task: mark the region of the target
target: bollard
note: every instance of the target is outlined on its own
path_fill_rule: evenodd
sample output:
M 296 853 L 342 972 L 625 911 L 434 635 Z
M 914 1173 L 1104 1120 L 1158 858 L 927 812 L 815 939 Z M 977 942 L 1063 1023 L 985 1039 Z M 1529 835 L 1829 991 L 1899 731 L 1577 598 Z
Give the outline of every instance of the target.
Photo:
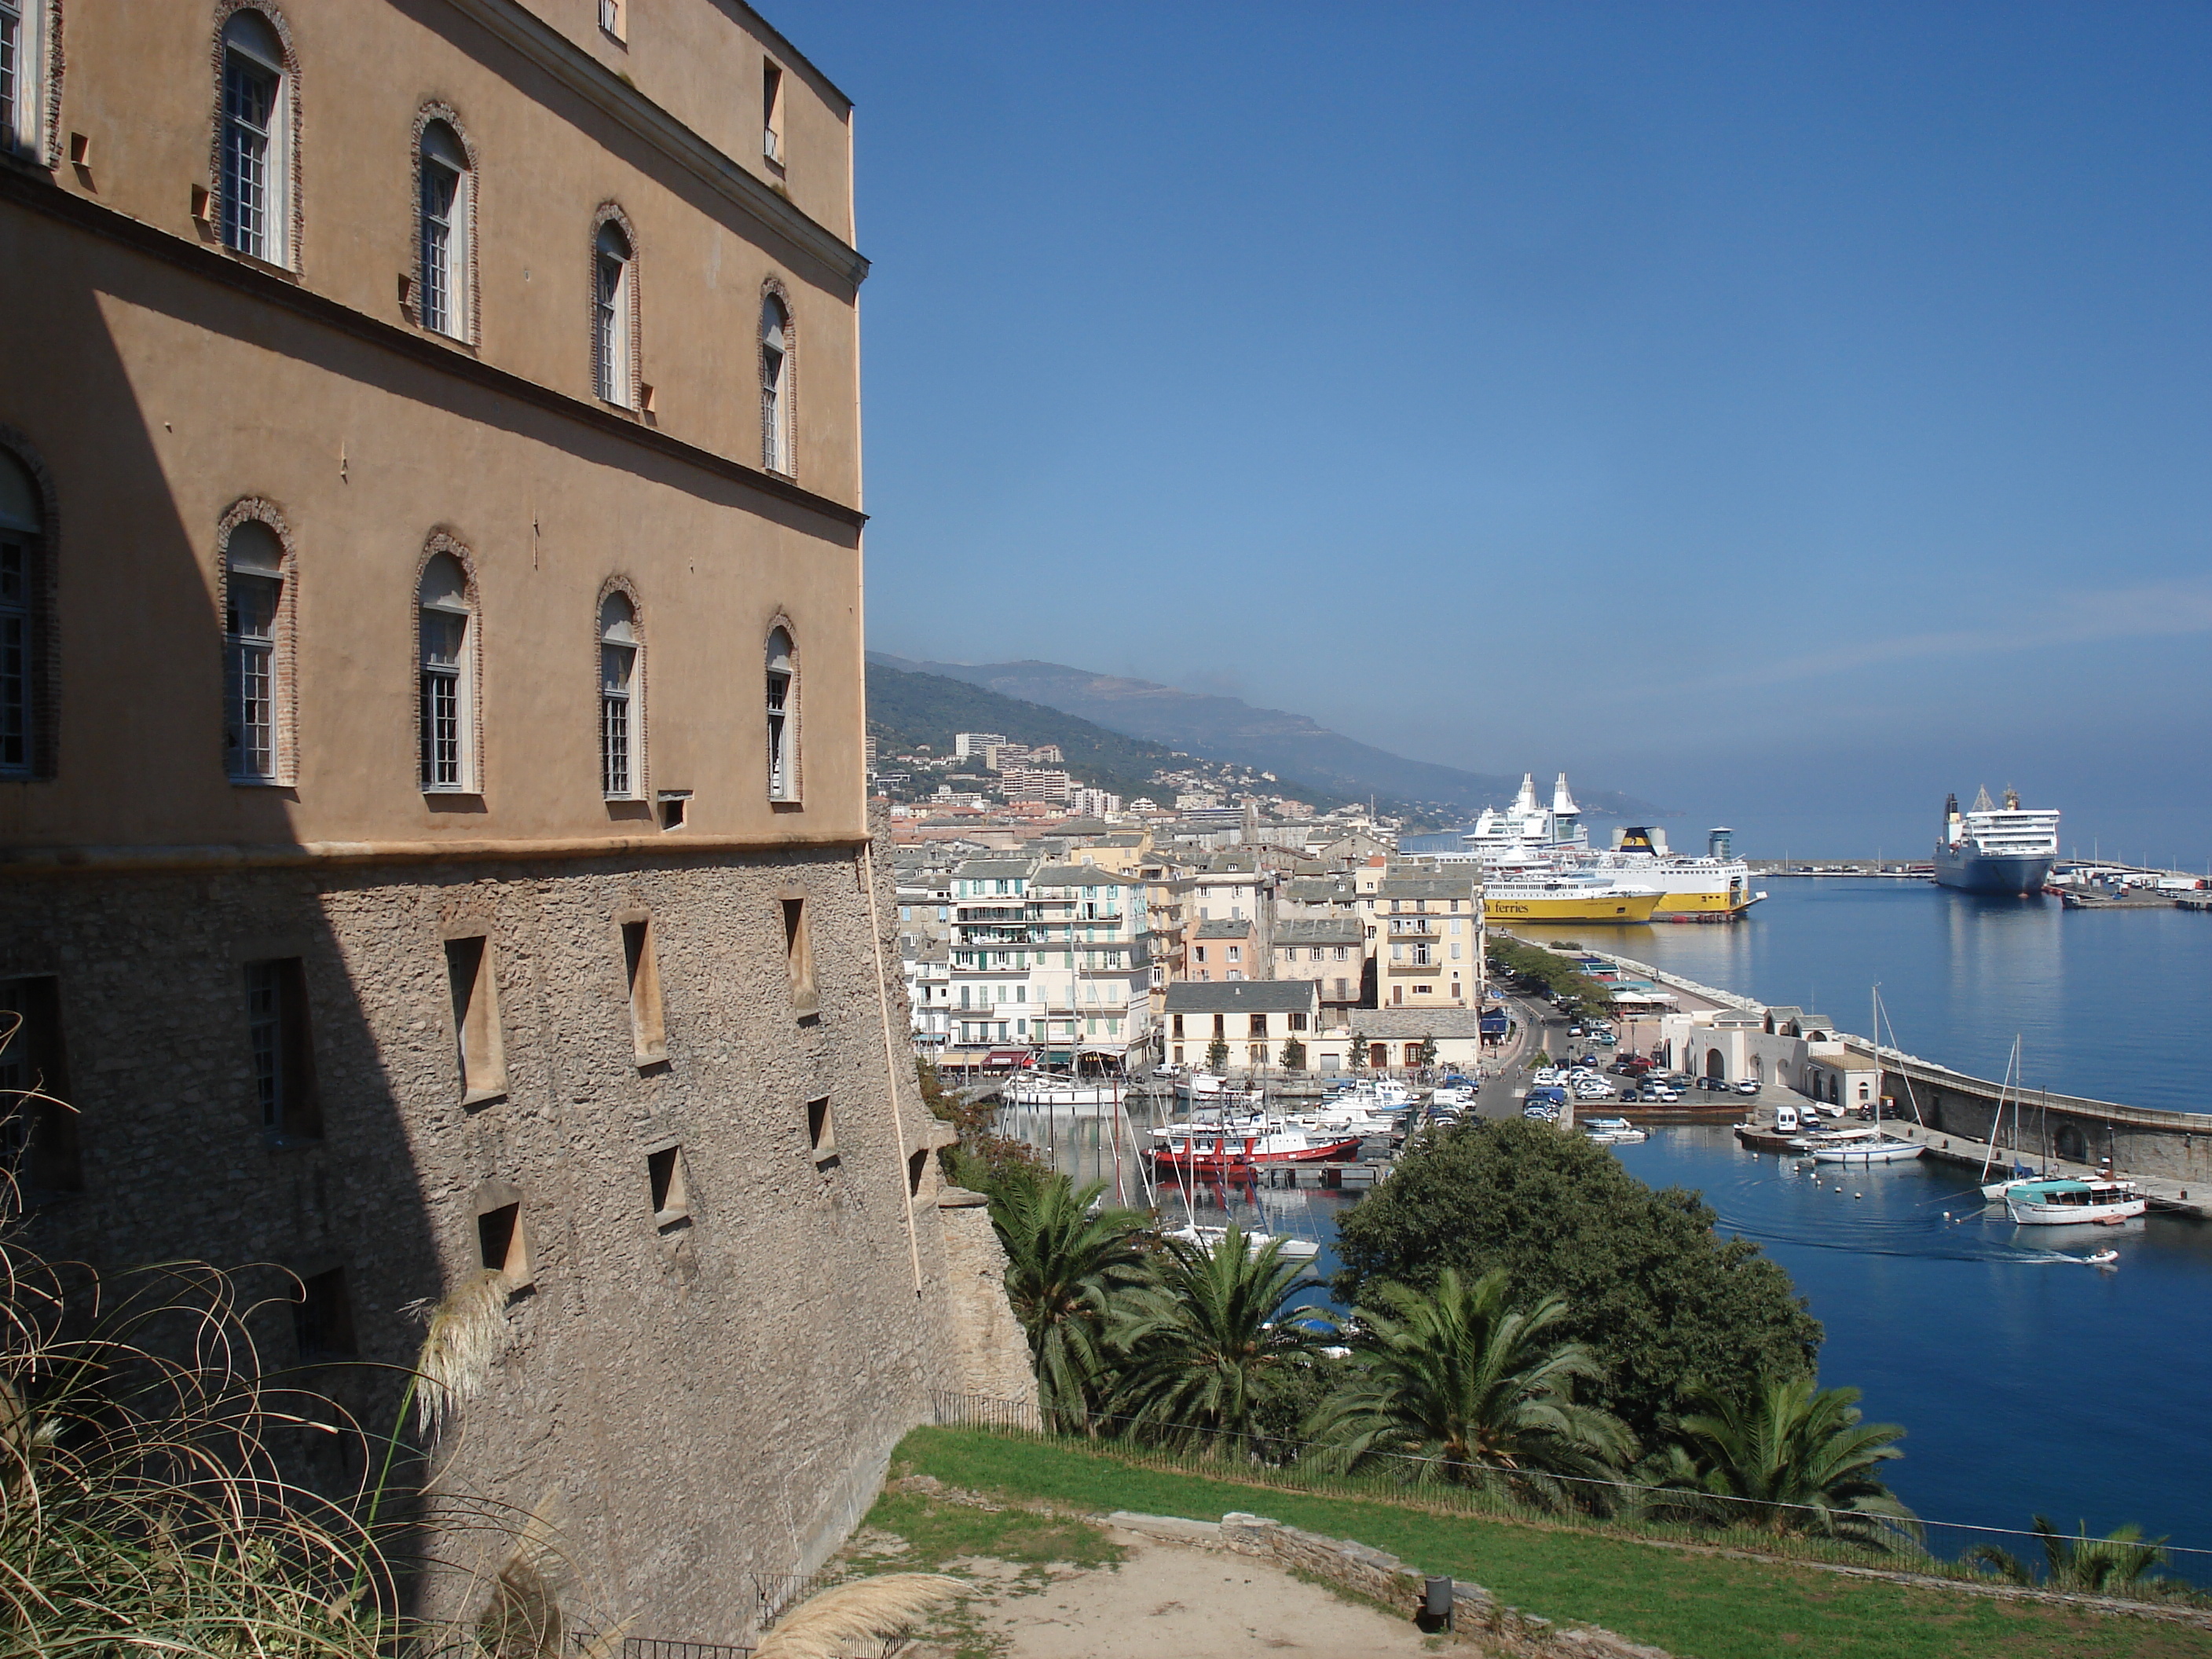
M 1455 1581 L 1448 1577 L 1427 1577 L 1425 1584 L 1422 1628 L 1431 1631 L 1452 1629 Z

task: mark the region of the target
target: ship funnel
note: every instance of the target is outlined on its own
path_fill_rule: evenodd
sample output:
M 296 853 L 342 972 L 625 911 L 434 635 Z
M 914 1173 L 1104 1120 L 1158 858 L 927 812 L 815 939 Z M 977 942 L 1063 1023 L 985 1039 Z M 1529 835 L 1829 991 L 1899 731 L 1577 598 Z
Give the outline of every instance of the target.
M 1726 860 L 1732 857 L 1732 828 L 1722 826 L 1710 829 L 1708 837 L 1708 855 L 1717 860 Z
M 1537 809 L 1532 774 L 1524 774 L 1523 781 L 1515 801 L 1513 810 L 1516 813 L 1534 814 Z
M 2003 793 L 2004 808 L 2008 811 L 2020 811 L 2020 797 L 2016 789 L 2008 785 Z
M 1578 815 L 1579 810 L 1574 802 L 1569 790 L 1566 775 L 1563 772 L 1557 775 L 1552 809 L 1555 815 L 1570 817 Z

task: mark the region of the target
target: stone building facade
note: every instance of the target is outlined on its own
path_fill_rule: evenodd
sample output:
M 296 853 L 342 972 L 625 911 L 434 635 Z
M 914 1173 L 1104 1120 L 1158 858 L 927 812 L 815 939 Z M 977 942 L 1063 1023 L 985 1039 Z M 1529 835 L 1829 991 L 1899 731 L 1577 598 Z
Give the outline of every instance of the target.
M 0 996 L 25 1022 L 0 1058 L 0 1090 L 40 1079 L 74 1103 L 9 1132 L 42 1243 L 111 1266 L 181 1255 L 248 1267 L 268 1345 L 380 1425 L 406 1366 L 422 1333 L 404 1309 L 496 1272 L 508 1299 L 501 1358 L 453 1432 L 447 1486 L 527 1510 L 557 1492 L 581 1595 L 640 1633 L 736 1642 L 753 1626 L 763 1586 L 811 1569 L 858 1517 L 899 1434 L 1006 1356 L 953 1332 L 934 1144 L 906 1058 L 892 887 L 872 858 L 863 781 L 857 293 L 866 264 L 852 247 L 849 106 L 833 84 L 757 14 L 714 0 L 596 7 L 584 0 L 68 0 L 21 10 L 13 125 L 0 138 L 0 253 L 15 274 L 0 320 Z M 963 1299 L 993 1268 L 971 1225 L 961 1243 Z

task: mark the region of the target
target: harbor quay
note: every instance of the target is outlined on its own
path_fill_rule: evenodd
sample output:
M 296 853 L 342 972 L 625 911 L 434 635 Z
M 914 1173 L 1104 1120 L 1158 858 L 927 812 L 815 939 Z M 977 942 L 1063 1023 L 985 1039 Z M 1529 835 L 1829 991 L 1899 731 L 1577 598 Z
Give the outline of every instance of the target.
M 1623 1048 L 1650 1042 L 1672 1064 L 1700 1075 L 1784 1085 L 1800 1097 L 1856 1109 L 1878 1107 L 1893 1132 L 1925 1143 L 1931 1156 L 1964 1164 L 2047 1164 L 2056 1174 L 2122 1174 L 2140 1183 L 2154 1208 L 2199 1216 L 2212 1215 L 2212 1115 L 2146 1108 L 2041 1090 L 2027 1091 L 1958 1071 L 1834 1028 L 1824 1017 L 1794 1007 L 1770 1006 L 1627 957 L 1583 951 L 1667 991 L 1672 1008 L 1623 1026 Z

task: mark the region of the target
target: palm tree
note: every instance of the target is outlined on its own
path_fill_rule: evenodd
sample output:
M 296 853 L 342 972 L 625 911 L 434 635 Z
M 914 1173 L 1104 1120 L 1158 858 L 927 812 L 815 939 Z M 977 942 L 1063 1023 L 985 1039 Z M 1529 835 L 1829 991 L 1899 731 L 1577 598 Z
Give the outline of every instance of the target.
M 2100 1538 L 2063 1535 L 2049 1518 L 2040 1514 L 2033 1516 L 2033 1529 L 2041 1544 L 2046 1561 L 2041 1577 L 2045 1588 L 2106 1595 L 2130 1587 L 2157 1585 L 2161 1577 L 2149 1570 L 2166 1559 L 2163 1539 L 2144 1540 L 2140 1526 L 2130 1522 Z M 1964 1552 L 1962 1559 L 1987 1569 L 2007 1582 L 2025 1586 L 2038 1583 L 2038 1572 L 2006 1551 L 1994 1545 L 1978 1545 Z M 2086 1534 L 2086 1523 L 2077 1523 L 2077 1534 Z
M 1325 1402 L 1309 1426 L 1328 1462 L 1346 1469 L 1380 1457 L 1419 1458 L 1419 1474 L 1500 1488 L 1559 1507 L 1567 1499 L 1566 1478 L 1613 1478 L 1635 1449 L 1630 1431 L 1607 1412 L 1575 1401 L 1576 1383 L 1600 1376 L 1600 1366 L 1588 1347 L 1555 1334 L 1567 1314 L 1564 1299 L 1552 1296 L 1526 1312 L 1510 1310 L 1505 1272 L 1496 1268 L 1470 1283 L 1447 1267 L 1432 1293 L 1392 1285 L 1379 1286 L 1381 1306 L 1358 1309 L 1359 1376 Z
M 1093 1207 L 1104 1182 L 1076 1189 L 1066 1175 L 1052 1174 L 1038 1179 L 1003 1182 L 994 1193 L 990 1214 L 1009 1261 L 1004 1279 L 1008 1299 L 1029 1340 L 1042 1409 L 1062 1424 L 1079 1419 L 1098 1399 L 1106 1367 L 1103 1338 L 1117 1302 L 1151 1277 L 1141 1235 L 1148 1224 L 1145 1217 L 1129 1210 Z
M 1307 1322 L 1315 1311 L 1305 1307 L 1279 1315 L 1301 1267 L 1283 1256 L 1283 1241 L 1273 1240 L 1259 1249 L 1234 1223 L 1212 1250 L 1179 1238 L 1169 1237 L 1156 1266 L 1157 1283 L 1128 1297 L 1114 1334 L 1115 1346 L 1127 1357 L 1111 1402 L 1115 1412 L 1127 1414 L 1131 1431 L 1172 1444 L 1206 1443 L 1254 1434 L 1264 1410 L 1309 1374 L 1321 1335 Z
M 1664 1449 L 1644 1511 L 1660 1518 L 1693 1519 L 1784 1534 L 1801 1534 L 1841 1538 L 1873 1545 L 1891 1543 L 1899 1530 L 1917 1537 L 1917 1520 L 1876 1475 L 1881 1464 L 1904 1455 L 1893 1443 L 1905 1434 L 1899 1425 L 1863 1424 L 1856 1388 L 1820 1389 L 1813 1376 L 1768 1379 L 1747 1402 L 1701 1384 L 1687 1391 L 1695 1411 L 1676 1419 L 1680 1442 Z

